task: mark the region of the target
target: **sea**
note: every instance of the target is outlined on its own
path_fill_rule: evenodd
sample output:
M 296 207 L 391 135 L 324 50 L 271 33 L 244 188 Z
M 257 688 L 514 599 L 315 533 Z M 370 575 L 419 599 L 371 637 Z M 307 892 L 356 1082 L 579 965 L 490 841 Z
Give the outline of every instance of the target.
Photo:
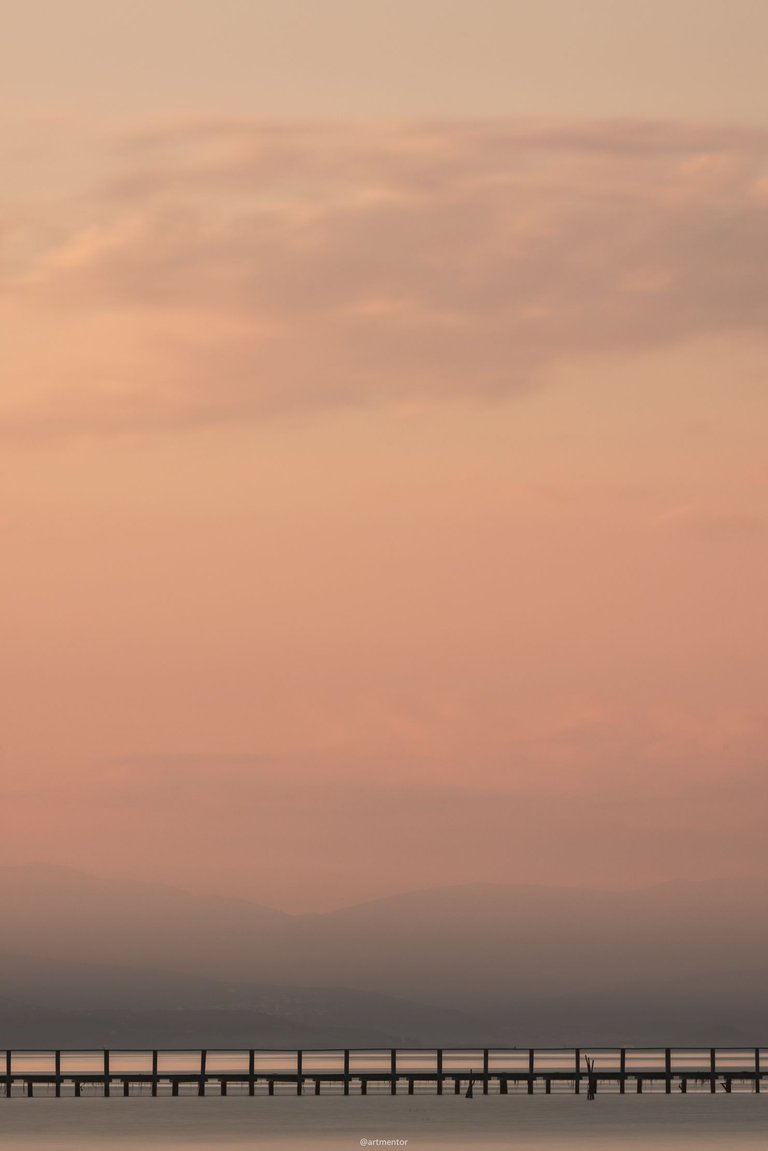
M 136 1098 L 15 1098 L 0 1100 L 0 1148 L 4 1151 L 183 1151 L 218 1151 L 223 1148 L 275 1148 L 281 1151 L 349 1151 L 390 1147 L 415 1151 L 506 1147 L 524 1151 L 553 1151 L 568 1148 L 596 1151 L 627 1148 L 636 1151 L 739 1151 L 743 1148 L 768 1149 L 768 1092 L 759 1094 L 604 1096 L 588 1101 L 585 1095 L 519 1096 L 417 1096 Z

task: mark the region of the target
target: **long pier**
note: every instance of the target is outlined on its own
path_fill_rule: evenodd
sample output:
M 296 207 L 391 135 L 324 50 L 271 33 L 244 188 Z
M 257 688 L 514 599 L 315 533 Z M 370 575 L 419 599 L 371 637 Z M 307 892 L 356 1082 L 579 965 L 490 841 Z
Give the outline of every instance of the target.
M 43 1095 L 195 1095 L 356 1094 L 431 1094 L 589 1093 L 592 1098 L 599 1089 L 623 1093 L 650 1091 L 760 1092 L 763 1081 L 768 1079 L 768 1047 L 740 1048 L 529 1048 L 395 1049 L 192 1051 L 130 1050 L 0 1050 L 0 1097 Z

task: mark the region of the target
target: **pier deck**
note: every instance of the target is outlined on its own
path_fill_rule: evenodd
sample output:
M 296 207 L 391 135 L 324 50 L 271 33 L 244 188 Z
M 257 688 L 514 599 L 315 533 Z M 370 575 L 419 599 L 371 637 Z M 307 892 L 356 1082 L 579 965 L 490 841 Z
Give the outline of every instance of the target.
M 460 1093 L 471 1086 L 475 1094 L 576 1092 L 603 1089 L 621 1093 L 649 1091 L 759 1091 L 768 1074 L 768 1048 L 576 1048 L 570 1049 L 528 1048 L 397 1049 L 194 1051 L 129 1050 L 75 1051 L 0 1050 L 0 1096 L 68 1095 L 199 1094 L 315 1094 L 422 1093 Z

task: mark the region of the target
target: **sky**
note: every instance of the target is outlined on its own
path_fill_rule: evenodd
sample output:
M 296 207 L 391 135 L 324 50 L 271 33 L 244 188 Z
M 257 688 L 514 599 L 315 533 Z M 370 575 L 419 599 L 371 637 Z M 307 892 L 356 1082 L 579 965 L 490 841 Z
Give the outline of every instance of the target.
M 768 261 L 768 93 L 760 69 L 768 12 L 762 2 L 707 0 L 351 3 L 344 0 L 29 2 L 5 7 L 0 52 L 0 786 L 0 863 L 49 862 L 252 898 L 292 910 L 317 910 L 413 888 L 475 881 L 626 886 L 711 875 L 765 874 L 768 527 L 766 276 Z

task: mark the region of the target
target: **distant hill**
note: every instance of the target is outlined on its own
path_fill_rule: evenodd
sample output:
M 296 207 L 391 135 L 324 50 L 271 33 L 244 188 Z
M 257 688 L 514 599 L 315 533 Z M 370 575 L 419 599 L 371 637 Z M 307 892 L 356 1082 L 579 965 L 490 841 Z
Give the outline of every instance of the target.
M 53 1010 L 142 1012 L 168 1010 L 234 1012 L 233 1027 L 243 1011 L 291 1022 L 329 1034 L 365 1035 L 364 1041 L 474 1042 L 521 1035 L 521 1042 L 639 1041 L 630 1037 L 664 1030 L 666 1042 L 709 1041 L 707 1025 L 751 1043 L 750 1022 L 768 1021 L 759 958 L 768 950 L 768 883 L 758 878 L 734 882 L 677 883 L 624 892 L 508 885 L 477 885 L 413 892 L 320 915 L 293 916 L 243 900 L 198 896 L 161 885 L 104 880 L 57 867 L 0 869 L 0 913 L 6 957 L 0 960 L 0 995 Z M 46 962 L 55 964 L 57 997 L 51 998 L 52 976 Z M 261 1020 L 265 1034 L 274 1023 Z M 667 1035 L 672 1024 L 679 1039 Z
M 349 1036 L 363 1041 L 359 1033 L 329 1026 L 314 1027 L 307 1023 L 267 1016 L 254 1011 L 193 1010 L 175 1011 L 159 1008 L 148 1011 L 113 1010 L 101 1009 L 62 1011 L 0 1001 L 0 1030 L 4 1047 L 52 1049 L 150 1048 L 247 1048 L 251 1047 L 278 1048 L 341 1046 L 350 1041 Z
M 120 1043 L 186 1044 L 192 1034 L 203 1036 L 193 1042 L 210 1046 L 374 1046 L 452 1044 L 489 1038 L 501 1041 L 502 1032 L 492 1034 L 491 1020 L 445 1007 L 427 1005 L 369 992 L 339 988 L 269 987 L 203 978 L 167 971 L 118 967 L 0 954 L 0 1045 L 18 1043 L 25 1036 L 24 1045 L 40 1042 L 64 1044 L 97 1042 L 88 1036 L 121 1035 Z
M 246 969 L 260 943 L 281 938 L 281 930 L 293 920 L 284 913 L 243 900 L 202 896 L 158 883 L 124 880 L 109 880 L 70 869 L 46 865 L 0 868 L 0 922 L 3 926 L 3 938 L 15 952 L 77 960 L 145 966 L 156 965 L 211 974 L 239 963 Z

